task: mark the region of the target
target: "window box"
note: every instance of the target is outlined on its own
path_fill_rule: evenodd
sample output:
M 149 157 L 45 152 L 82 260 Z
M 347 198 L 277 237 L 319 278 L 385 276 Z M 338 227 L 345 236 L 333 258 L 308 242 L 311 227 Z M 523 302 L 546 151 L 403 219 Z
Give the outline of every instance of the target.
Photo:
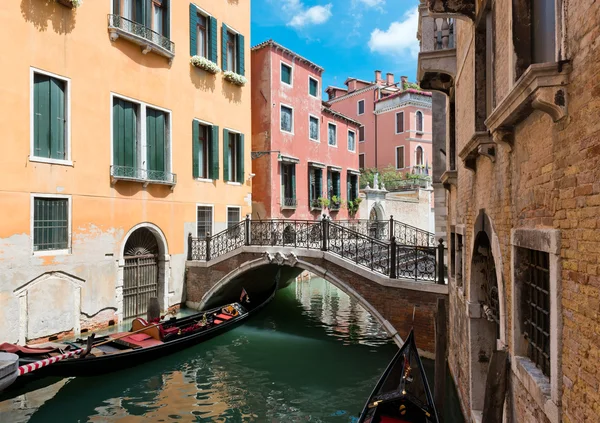
M 83 0 L 57 0 L 55 1 L 69 8 L 76 8 L 80 7 L 83 3 Z
M 146 54 L 152 51 L 169 59 L 170 65 L 175 55 L 175 45 L 169 38 L 156 32 L 142 24 L 128 19 L 122 16 L 116 14 L 112 14 L 108 16 L 108 29 L 111 41 L 115 41 L 120 37 L 132 42 L 142 47 L 142 53 Z
M 323 209 L 322 200 L 324 199 L 315 199 L 317 200 L 312 200 L 310 203 L 310 210 L 313 211 L 320 211 Z
M 224 74 L 224 79 L 229 82 L 235 85 L 242 86 L 243 86 L 247 83 L 247 79 L 243 76 L 231 71 L 225 71 Z
M 111 181 L 113 184 L 119 181 L 127 181 L 143 183 L 143 186 L 146 187 L 150 184 L 158 184 L 171 186 L 172 191 L 177 181 L 176 174 L 164 171 L 136 168 L 125 166 L 112 165 L 110 169 Z
M 212 74 L 215 74 L 221 71 L 218 65 L 212 61 L 206 58 L 201 56 L 196 55 L 191 57 L 190 61 L 192 65 L 203 70 Z
M 331 198 L 330 206 L 329 207 L 330 211 L 339 211 L 341 208 L 341 199 L 340 199 L 335 196 Z

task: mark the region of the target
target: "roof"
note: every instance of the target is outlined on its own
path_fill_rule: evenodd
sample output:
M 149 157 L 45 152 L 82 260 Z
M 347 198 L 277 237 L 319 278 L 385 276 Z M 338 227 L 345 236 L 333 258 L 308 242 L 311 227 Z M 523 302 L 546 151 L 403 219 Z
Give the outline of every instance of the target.
M 430 92 L 409 88 L 410 89 L 403 90 L 385 97 L 376 100 L 376 103 L 386 101 L 390 99 L 395 98 L 402 95 L 402 94 L 409 93 L 426 96 L 427 97 L 432 97 L 432 93 Z
M 328 113 L 334 116 L 346 121 L 348 123 L 355 125 L 359 127 L 364 126 L 359 122 L 343 114 L 338 112 L 331 109 L 327 106 L 327 103 L 323 102 L 322 105 L 322 110 L 324 113 Z
M 374 84 L 374 82 L 364 80 L 357 78 L 352 77 L 348 77 L 345 81 L 344 84 L 348 85 L 347 84 L 348 82 L 352 80 L 356 80 L 356 81 L 364 83 L 370 85 Z
M 251 51 L 255 51 L 263 48 L 269 46 L 281 50 L 286 54 L 290 55 L 300 62 L 305 64 L 321 73 L 324 72 L 324 68 L 321 67 L 305 58 L 290 50 L 278 43 L 271 39 L 270 39 L 251 48 Z
M 327 87 L 325 91 L 327 92 L 328 91 L 331 89 L 339 90 L 343 91 L 347 91 L 347 88 L 343 88 L 334 86 L 331 86 L 331 85 Z

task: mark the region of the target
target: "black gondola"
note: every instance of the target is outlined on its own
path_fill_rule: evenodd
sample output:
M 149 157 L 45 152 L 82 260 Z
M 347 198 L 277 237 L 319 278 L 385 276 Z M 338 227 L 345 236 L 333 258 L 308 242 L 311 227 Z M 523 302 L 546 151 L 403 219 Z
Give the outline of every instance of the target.
M 59 376 L 63 377 L 99 375 L 132 367 L 182 350 L 202 342 L 233 328 L 263 307 L 274 297 L 277 287 L 265 297 L 259 300 L 258 296 L 252 299 L 252 303 L 257 305 L 252 308 L 249 304 L 233 303 L 181 318 L 172 318 L 158 324 L 148 323 L 141 319 L 134 319 L 131 332 L 118 333 L 96 338 L 89 344 L 88 353 L 70 357 L 38 369 L 19 378 L 26 377 Z M 81 348 L 85 349 L 89 340 L 78 340 L 71 343 L 53 344 L 59 346 L 56 350 L 45 354 L 20 354 L 19 365 L 25 365 Z
M 412 329 L 404 344 L 387 367 L 368 400 L 359 418 L 358 423 L 439 423 L 438 417 L 422 363 L 418 354 Z

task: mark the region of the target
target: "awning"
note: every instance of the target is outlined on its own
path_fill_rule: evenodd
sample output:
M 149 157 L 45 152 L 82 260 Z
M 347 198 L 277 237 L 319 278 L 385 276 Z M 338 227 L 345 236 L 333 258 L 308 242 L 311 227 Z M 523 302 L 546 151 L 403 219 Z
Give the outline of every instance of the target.
M 291 156 L 281 155 L 280 161 L 283 162 L 296 164 L 300 163 L 300 159 L 296 158 Z
M 325 164 L 319 162 L 313 161 L 308 161 L 309 166 L 317 168 L 319 168 L 323 169 L 327 167 Z
M 353 169 L 349 168 L 347 169 L 349 174 L 357 175 L 360 176 L 361 172 L 358 170 Z

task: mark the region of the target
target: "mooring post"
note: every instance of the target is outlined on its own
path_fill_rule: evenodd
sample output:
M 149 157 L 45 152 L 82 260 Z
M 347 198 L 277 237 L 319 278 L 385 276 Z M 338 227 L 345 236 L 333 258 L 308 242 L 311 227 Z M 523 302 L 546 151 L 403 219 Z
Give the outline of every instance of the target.
M 190 233 L 188 233 L 188 243 L 187 260 L 189 261 L 193 260 L 192 253 L 193 245 L 193 241 L 192 234 Z
M 157 297 L 150 297 L 147 306 L 147 322 L 151 322 L 156 319 L 160 319 L 160 305 Z
M 446 307 L 444 298 L 437 299 L 437 310 L 435 316 L 435 364 L 434 387 L 434 399 L 436 407 L 439 413 L 440 422 L 443 422 L 443 415 L 445 394 L 446 378 L 446 364 L 447 342 Z
M 328 249 L 328 221 L 325 214 L 324 216 L 323 214 L 323 218 L 321 222 L 322 226 L 322 251 L 327 251 Z
M 443 285 L 445 284 L 444 275 L 444 248 L 443 239 L 441 238 L 439 239 L 438 250 L 437 258 L 438 264 L 438 272 L 437 283 Z
M 395 279 L 396 279 L 397 275 L 396 274 L 396 255 L 397 249 L 395 236 L 391 238 L 390 249 L 391 256 L 390 259 L 390 278 Z
M 250 214 L 247 214 L 245 221 L 245 245 L 247 246 L 251 245 L 251 225 Z

